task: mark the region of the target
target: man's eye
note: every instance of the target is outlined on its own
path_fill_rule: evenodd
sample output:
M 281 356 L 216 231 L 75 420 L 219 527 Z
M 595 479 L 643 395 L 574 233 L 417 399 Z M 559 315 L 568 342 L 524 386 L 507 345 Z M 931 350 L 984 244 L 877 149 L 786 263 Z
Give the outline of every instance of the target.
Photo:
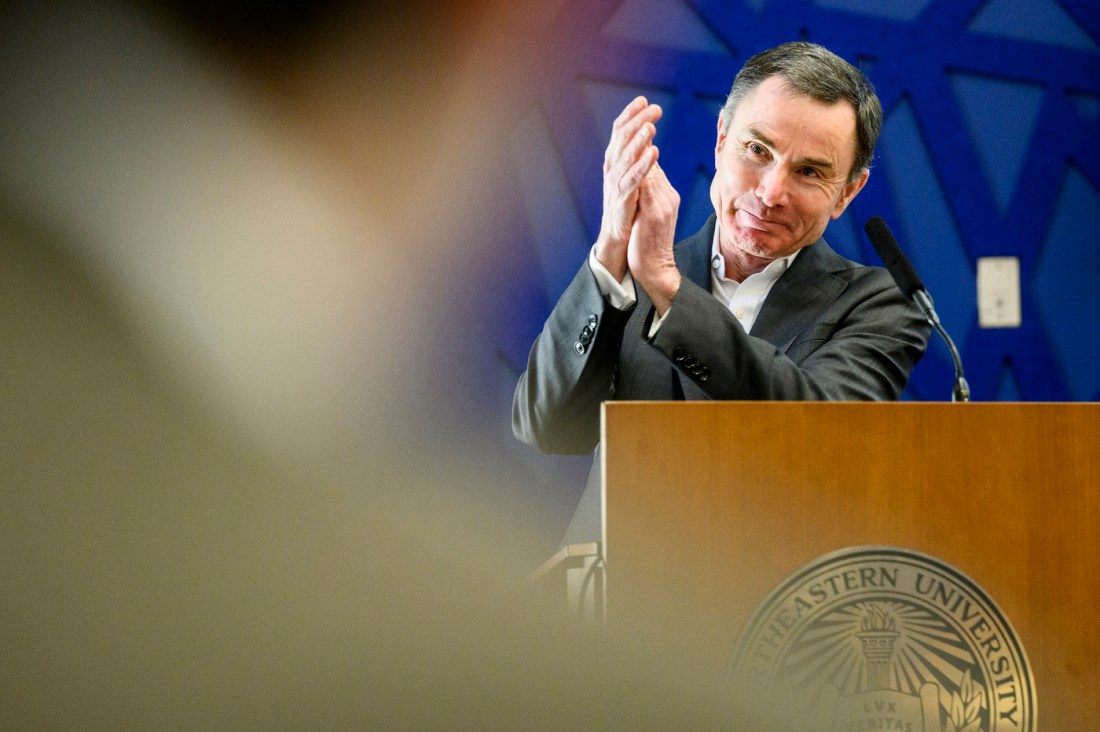
M 806 167 L 801 169 L 802 176 L 811 177 L 818 177 L 819 175 L 818 171 L 814 168 L 810 167 Z
M 759 143 L 753 142 L 749 142 L 748 148 L 753 154 L 758 155 L 762 155 L 766 154 L 767 150 L 764 146 Z

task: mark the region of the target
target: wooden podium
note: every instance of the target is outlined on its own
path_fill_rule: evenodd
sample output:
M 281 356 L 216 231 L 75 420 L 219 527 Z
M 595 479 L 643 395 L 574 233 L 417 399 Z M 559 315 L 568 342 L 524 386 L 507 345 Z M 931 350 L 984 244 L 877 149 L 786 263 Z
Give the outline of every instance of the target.
M 1004 612 L 1025 648 L 1035 685 L 1037 713 L 1043 730 L 1097 730 L 1100 705 L 1100 404 L 1058 404 L 622 402 L 603 405 L 604 532 L 602 550 L 606 573 L 606 622 L 609 630 L 626 623 L 665 627 L 676 637 L 697 639 L 703 662 L 722 673 L 750 616 L 772 589 L 813 559 L 844 548 L 865 545 L 900 546 L 936 557 L 972 578 Z

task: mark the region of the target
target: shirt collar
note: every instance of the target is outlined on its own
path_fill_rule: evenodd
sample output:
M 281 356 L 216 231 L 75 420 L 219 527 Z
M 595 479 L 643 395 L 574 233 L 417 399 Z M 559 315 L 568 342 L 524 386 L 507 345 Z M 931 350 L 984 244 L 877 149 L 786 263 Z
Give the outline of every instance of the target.
M 721 280 L 725 280 L 725 261 L 720 251 L 719 236 L 719 222 L 716 221 L 712 242 L 710 261 L 710 268 L 713 274 Z M 762 272 L 777 278 L 788 269 L 801 250 L 801 248 L 791 254 L 781 258 L 771 261 Z

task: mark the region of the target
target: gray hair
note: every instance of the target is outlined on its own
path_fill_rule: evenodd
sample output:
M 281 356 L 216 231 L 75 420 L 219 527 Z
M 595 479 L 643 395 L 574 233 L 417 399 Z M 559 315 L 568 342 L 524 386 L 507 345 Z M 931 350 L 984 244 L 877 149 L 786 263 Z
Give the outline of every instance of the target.
M 728 131 L 736 106 L 751 91 L 765 80 L 773 76 L 781 77 L 794 92 L 831 105 L 843 99 L 851 103 L 856 113 L 856 147 L 854 164 L 848 178 L 850 183 L 863 171 L 869 169 L 882 123 L 882 107 L 871 82 L 860 70 L 822 46 L 806 42 L 788 42 L 754 55 L 745 64 L 736 76 L 729 94 L 720 114 L 724 130 Z

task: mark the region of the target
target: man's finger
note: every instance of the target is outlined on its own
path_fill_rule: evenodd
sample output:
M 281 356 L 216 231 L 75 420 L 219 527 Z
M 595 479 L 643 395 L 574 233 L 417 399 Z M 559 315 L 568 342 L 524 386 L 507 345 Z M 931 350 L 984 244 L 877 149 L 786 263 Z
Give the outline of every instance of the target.
M 612 127 L 613 130 L 619 129 L 631 118 L 648 105 L 648 102 L 644 96 L 637 96 L 628 104 L 614 121 Z
M 635 108 L 633 101 L 616 120 L 609 143 L 605 151 L 604 171 L 611 170 L 622 157 L 628 156 L 632 145 L 637 144 L 640 139 L 652 139 L 656 131 L 655 123 L 663 116 L 663 111 L 659 105 L 649 104 Z M 638 97 L 634 102 L 644 101 L 644 97 Z M 633 109 L 633 113 L 625 118 L 623 117 Z
M 647 122 L 637 129 L 632 138 L 628 140 L 622 150 L 616 155 L 609 158 L 604 172 L 611 172 L 615 175 L 621 176 L 638 161 L 651 145 L 652 141 L 656 134 L 656 129 L 653 124 Z
M 617 189 L 620 195 L 628 195 L 638 188 L 656 162 L 659 156 L 659 149 L 655 146 L 649 146 L 635 162 L 619 177 Z

